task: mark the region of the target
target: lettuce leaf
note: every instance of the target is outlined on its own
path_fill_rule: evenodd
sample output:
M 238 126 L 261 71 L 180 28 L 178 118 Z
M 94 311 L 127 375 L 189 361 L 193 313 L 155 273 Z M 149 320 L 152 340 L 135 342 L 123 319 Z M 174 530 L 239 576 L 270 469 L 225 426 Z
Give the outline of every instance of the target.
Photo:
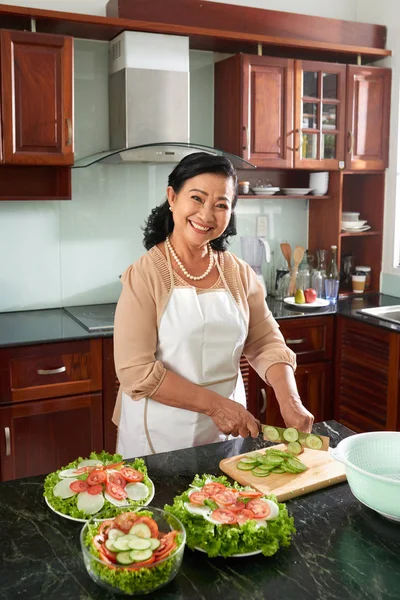
M 71 517 L 79 519 L 88 519 L 91 517 L 77 508 L 77 494 L 71 498 L 64 499 L 54 496 L 53 491 L 56 484 L 60 481 L 59 472 L 65 469 L 78 468 L 80 463 L 87 458 L 79 458 L 46 477 L 44 483 L 44 496 L 54 510 Z M 132 463 L 124 463 L 124 466 L 128 466 L 142 472 L 145 476 L 143 482 L 149 490 L 149 494 L 152 493 L 153 487 L 152 483 L 148 478 L 146 465 L 143 459 L 136 458 Z M 100 453 L 91 452 L 89 459 L 96 459 L 100 461 L 104 464 L 111 464 L 119 462 L 123 460 L 122 455 L 118 454 L 111 454 L 104 451 Z M 105 499 L 101 512 L 97 513 L 96 517 L 105 519 L 115 517 L 120 508 L 115 506 Z M 143 505 L 144 501 L 135 501 L 128 499 L 127 500 L 133 509 Z M 79 479 L 87 480 L 88 474 L 82 474 Z
M 266 495 L 265 497 L 277 503 L 279 507 L 279 515 L 276 520 L 267 521 L 267 527 L 256 528 L 256 521 L 251 520 L 242 525 L 215 525 L 207 521 L 200 515 L 193 515 L 186 510 L 184 504 L 189 501 L 188 490 L 175 497 L 173 504 L 164 506 L 164 510 L 176 516 L 185 526 L 187 537 L 186 541 L 189 548 L 193 549 L 197 547 L 205 551 L 209 557 L 223 556 L 228 557 L 234 554 L 250 553 L 261 550 L 263 556 L 270 556 L 277 552 L 280 547 L 289 546 L 295 530 L 293 517 L 290 517 L 285 505 L 277 502 L 275 495 Z M 196 475 L 191 485 L 202 488 L 208 480 L 221 483 L 239 490 L 247 489 L 235 482 L 231 485 L 225 476 L 216 477 L 206 474 L 201 476 Z

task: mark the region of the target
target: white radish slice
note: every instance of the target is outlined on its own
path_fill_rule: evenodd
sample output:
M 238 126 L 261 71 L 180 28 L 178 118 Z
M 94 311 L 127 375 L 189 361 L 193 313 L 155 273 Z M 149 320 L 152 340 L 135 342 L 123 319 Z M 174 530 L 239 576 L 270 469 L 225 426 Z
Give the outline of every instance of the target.
M 224 523 L 213 518 L 211 514 L 205 514 L 203 515 L 204 519 L 205 519 L 211 523 L 215 524 L 216 525 L 223 525 Z
M 149 495 L 149 490 L 145 484 L 138 482 L 134 483 L 130 483 L 126 485 L 125 490 L 128 496 L 131 500 L 138 501 L 146 499 Z
M 202 490 L 202 488 L 194 487 L 193 485 L 193 489 L 189 490 L 188 493 L 189 498 L 193 493 L 198 492 Z
M 72 483 L 78 479 L 73 479 L 67 478 L 61 480 L 57 483 L 53 489 L 53 495 L 62 499 L 67 499 L 72 497 L 78 493 L 70 489 L 71 482 Z
M 261 500 L 269 505 L 270 510 L 270 514 L 264 519 L 267 520 L 272 520 L 276 519 L 279 515 L 279 509 L 278 505 L 274 502 L 268 499 L 262 498 L 259 499 Z
M 128 503 L 126 499 L 120 500 L 118 500 L 113 497 L 106 491 L 104 493 L 105 499 L 115 506 L 120 507 L 124 507 L 129 506 L 129 501 Z
M 75 477 L 76 479 L 77 473 L 76 474 L 77 468 L 72 468 L 74 469 L 66 469 L 62 471 L 58 474 L 59 478 L 70 478 Z
M 91 515 L 96 513 L 101 510 L 104 504 L 104 499 L 103 494 L 90 495 L 87 491 L 78 493 L 77 504 L 77 508 L 87 514 Z
M 78 468 L 86 466 L 102 466 L 103 464 L 100 460 L 96 459 L 85 459 L 79 463 Z
M 267 527 L 267 523 L 266 520 L 260 519 L 256 521 L 256 529 L 258 529 L 262 527 Z
M 189 503 L 186 502 L 184 505 L 186 510 L 190 513 L 197 516 L 199 515 L 203 516 L 211 513 L 211 509 L 209 507 L 205 506 L 200 506 Z

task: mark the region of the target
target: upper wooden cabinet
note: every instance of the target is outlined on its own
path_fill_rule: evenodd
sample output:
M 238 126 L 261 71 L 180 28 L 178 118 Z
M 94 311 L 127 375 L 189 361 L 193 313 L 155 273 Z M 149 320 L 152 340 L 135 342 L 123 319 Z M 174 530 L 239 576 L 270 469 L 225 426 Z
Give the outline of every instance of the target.
M 8 165 L 73 165 L 73 49 L 72 38 L 55 35 L 41 34 L 29 32 L 1 30 L 1 90 L 2 144 L 1 162 Z
M 389 133 L 390 118 L 391 70 L 386 68 L 348 66 L 347 77 L 347 139 L 346 168 L 352 170 L 384 170 L 388 165 Z

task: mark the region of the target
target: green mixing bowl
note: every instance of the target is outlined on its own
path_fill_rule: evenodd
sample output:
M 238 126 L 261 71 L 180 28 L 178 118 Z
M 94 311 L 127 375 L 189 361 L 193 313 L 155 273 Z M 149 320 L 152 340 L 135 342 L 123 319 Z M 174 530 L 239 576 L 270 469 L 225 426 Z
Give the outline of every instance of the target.
M 330 453 L 334 459 L 345 464 L 347 480 L 353 494 L 360 502 L 389 519 L 400 522 L 400 432 L 385 431 L 356 434 L 341 441 L 335 449 L 330 449 Z

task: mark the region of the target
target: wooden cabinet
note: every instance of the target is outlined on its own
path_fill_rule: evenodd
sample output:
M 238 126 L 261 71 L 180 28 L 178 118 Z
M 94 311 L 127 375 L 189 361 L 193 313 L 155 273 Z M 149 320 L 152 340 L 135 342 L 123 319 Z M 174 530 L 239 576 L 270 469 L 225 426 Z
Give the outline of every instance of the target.
M 93 450 L 101 451 L 103 446 L 102 365 L 102 340 L 83 340 L 72 342 L 65 342 L 10 348 L 0 350 L 0 453 L 1 475 L 3 480 L 45 473 L 55 470 L 79 456 L 86 456 Z
M 293 166 L 292 136 L 293 137 L 293 60 L 239 54 L 215 64 L 215 128 L 214 143 L 216 147 L 230 151 L 260 167 L 287 168 Z
M 349 65 L 347 69 L 347 137 L 346 169 L 353 170 L 384 170 L 388 165 L 391 80 L 391 70 L 386 68 L 353 66 Z
M 336 332 L 336 366 L 334 418 L 356 432 L 362 432 L 378 430 L 398 430 L 400 426 L 399 402 L 400 398 L 400 334 L 392 331 L 344 317 L 338 316 Z
M 112 417 L 120 384 L 117 378 L 115 370 L 113 346 L 113 337 L 103 339 L 103 402 L 104 424 L 104 449 L 112 454 L 116 451 L 117 435 L 117 428 L 112 421 Z

